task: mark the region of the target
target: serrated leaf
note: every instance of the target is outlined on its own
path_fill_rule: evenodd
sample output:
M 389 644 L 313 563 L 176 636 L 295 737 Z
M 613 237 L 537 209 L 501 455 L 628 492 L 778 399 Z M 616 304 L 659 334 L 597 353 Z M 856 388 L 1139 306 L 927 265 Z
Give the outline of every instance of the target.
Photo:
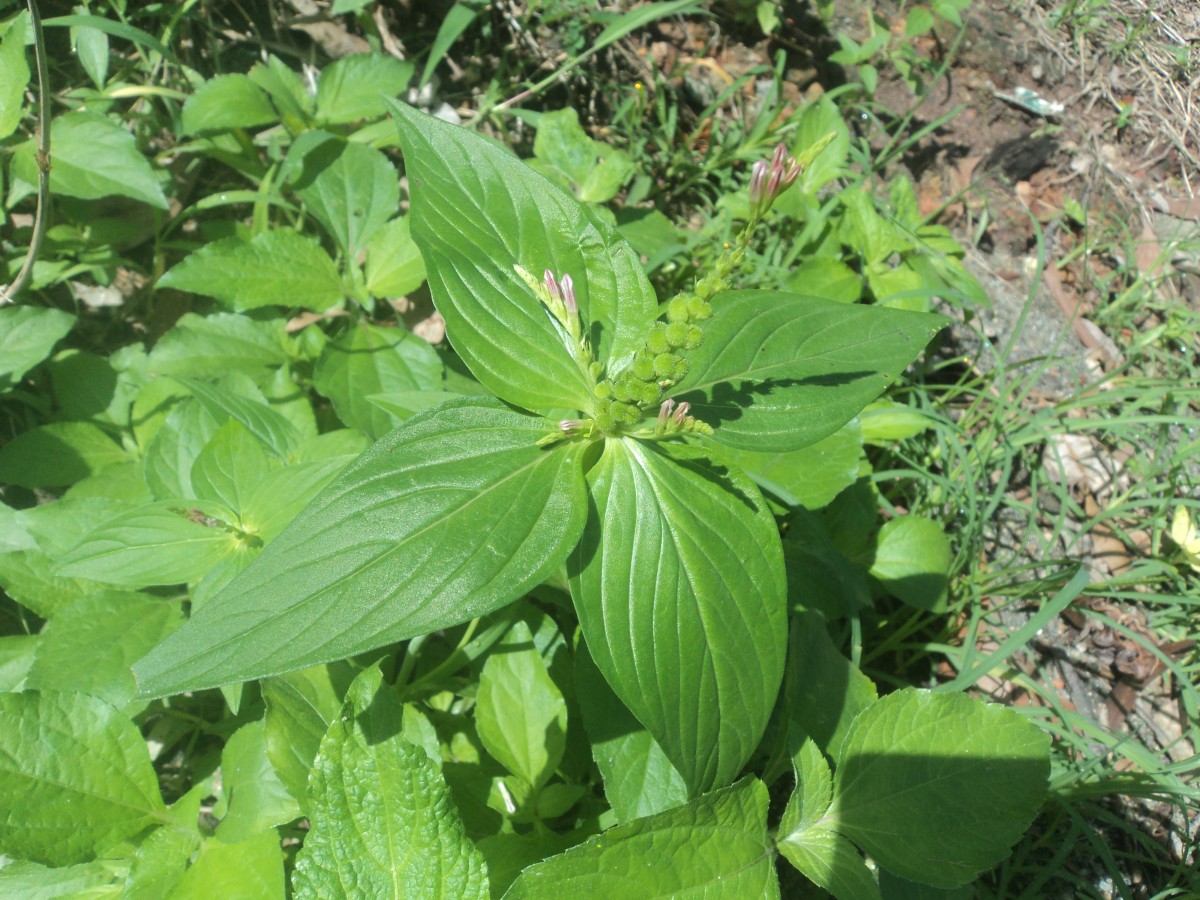
M 163 210 L 167 209 L 167 199 L 150 163 L 138 148 L 133 135 L 118 123 L 98 113 L 71 110 L 55 117 L 51 125 L 53 156 L 50 178 L 51 193 L 89 200 L 112 196 L 129 197 Z M 33 143 L 25 143 L 15 151 L 11 164 L 14 177 L 31 185 L 37 183 L 37 168 Z
M 489 896 L 486 865 L 468 838 L 441 773 L 425 752 L 394 732 L 394 709 L 387 729 L 376 728 L 372 717 L 378 715 L 372 695 L 356 696 L 379 675 L 368 670 L 351 688 L 347 710 L 334 720 L 322 741 L 310 781 L 312 827 L 297 859 L 292 885 L 297 898 L 319 898 L 348 895 L 376 898 L 447 897 L 484 900 Z
M 616 696 L 592 660 L 584 642 L 576 647 L 575 690 L 596 765 L 603 777 L 605 796 L 620 822 L 627 822 L 682 805 L 687 801 L 687 787 L 682 777 L 650 734 Z
M 413 65 L 384 54 L 356 54 L 333 61 L 322 70 L 317 82 L 316 116 L 319 121 L 331 124 L 342 124 L 385 115 L 387 111 L 383 96 L 396 97 L 407 87 L 414 70 Z
M 248 241 L 233 236 L 207 244 L 186 257 L 159 279 L 158 285 L 209 296 L 237 310 L 247 310 L 271 305 L 323 311 L 337 303 L 344 295 L 340 275 L 333 261 L 315 240 L 286 227 L 260 233 Z
M 768 791 L 757 779 L 747 778 L 732 786 L 701 797 L 677 809 L 615 827 L 562 854 L 526 869 L 504 895 L 505 900 L 561 900 L 565 896 L 630 900 L 645 898 L 692 896 L 732 900 L 779 897 L 779 887 L 774 870 L 774 852 L 766 830 Z
M 426 272 L 420 252 L 411 235 L 410 217 L 404 216 L 388 223 L 372 237 L 368 244 L 365 270 L 367 290 L 374 296 L 389 298 L 404 296 L 420 287 L 426 281 Z
M 25 90 L 31 75 L 26 56 L 26 34 L 29 23 L 29 14 L 23 10 L 9 22 L 0 44 L 0 139 L 6 138 L 17 130 L 23 114 Z M 0 360 L 5 357 L 0 352 Z
M 227 809 L 216 831 L 216 836 L 227 844 L 247 840 L 272 827 L 292 821 L 301 815 L 300 807 L 276 773 L 269 758 L 264 722 L 260 720 L 243 726 L 232 735 L 226 743 L 221 755 L 222 794 L 227 800 Z
M 596 215 L 498 147 L 476 135 L 396 103 L 390 105 L 399 128 L 412 197 L 412 230 L 429 272 L 431 293 L 447 324 L 449 339 L 475 376 L 501 398 L 528 409 L 585 408 L 591 404 L 591 379 L 568 354 L 554 324 L 532 288 L 516 274 L 516 264 L 539 280 L 544 270 L 572 276 L 582 321 L 597 360 L 609 366 L 636 351 L 657 314 L 657 302 L 636 255 L 618 234 Z
M 196 502 L 192 507 L 179 502 L 165 501 L 134 509 L 105 522 L 62 558 L 56 573 L 68 577 L 82 577 L 109 584 L 132 587 L 181 584 L 199 579 L 218 563 L 236 552 L 240 540 L 229 524 L 233 516 L 216 504 Z
M 887 869 L 907 879 L 947 888 L 967 883 L 1005 857 L 1032 821 L 1045 797 L 1049 769 L 1049 737 L 1018 712 L 961 695 L 906 688 L 880 699 L 856 718 L 846 737 L 835 777 L 834 826 Z
M 774 704 L 783 671 L 786 636 L 786 585 L 775 523 L 753 483 L 743 475 L 712 466 L 695 450 L 623 439 L 606 441 L 603 455 L 587 476 L 593 507 L 578 548 L 571 558 L 571 591 L 591 657 L 621 700 L 647 728 L 682 775 L 693 795 L 733 779 L 756 747 Z
M 365 247 L 367 242 L 397 211 L 400 193 L 398 176 L 394 167 L 380 151 L 357 142 L 347 141 L 319 132 L 307 132 L 304 137 L 315 146 L 307 146 L 298 165 L 299 171 L 292 174 L 292 186 L 312 214 L 334 240 L 345 256 L 355 259 Z M 291 152 L 297 153 L 299 140 Z
M 140 688 L 147 697 L 250 679 L 341 658 L 408 637 L 457 624 L 511 602 L 539 582 L 564 559 L 581 531 L 585 508 L 579 448 L 568 444 L 544 451 L 536 442 L 554 427 L 545 420 L 512 411 L 493 401 L 464 400 L 421 414 L 390 433 L 334 481 L 245 571 L 176 633 L 136 666 Z
M 890 384 L 946 322 L 943 316 L 842 303 L 769 291 L 732 291 L 713 298 L 714 317 L 705 324 L 703 344 L 688 353 L 690 371 L 671 393 L 676 399 L 691 402 L 691 414 L 717 428 L 713 439 L 735 448 L 760 451 L 789 451 L 811 444 L 837 431 Z
M 186 134 L 254 127 L 277 122 L 279 117 L 266 93 L 249 77 L 243 74 L 225 74 L 216 76 L 202 83 L 185 101 L 181 115 L 181 134 Z
M 566 742 L 567 712 L 563 695 L 551 679 L 541 655 L 533 643 L 533 637 L 527 624 L 519 619 L 513 625 L 503 642 L 495 647 L 480 671 L 475 711 L 477 732 L 487 751 L 511 772 L 519 776 L 536 789 L 545 784 L 557 767 L 562 757 Z
M 182 615 L 177 604 L 143 594 L 113 591 L 105 591 L 81 598 L 60 611 L 43 629 L 34 662 L 28 676 L 27 687 L 40 690 L 72 690 L 98 697 L 119 708 L 134 698 L 136 687 L 131 670 L 131 665 L 182 623 Z
M 0 806 L 7 811 L 0 819 L 0 853 L 50 865 L 68 865 L 87 861 L 152 825 L 165 821 L 165 810 L 145 743 L 136 726 L 112 706 L 99 699 L 76 693 L 30 692 L 18 694 L 0 694 Z
M 315 102 L 301 77 L 279 58 L 270 54 L 265 63 L 259 62 L 248 72 L 248 77 L 267 92 L 279 113 L 286 128 L 294 135 L 302 132 L 309 127 Z
M 953 552 L 948 538 L 938 523 L 920 516 L 906 515 L 889 521 L 880 528 L 870 572 L 889 592 L 915 608 L 933 611 L 944 611 Z
M 208 838 L 201 846 L 198 856 L 171 892 L 171 900 L 211 900 L 218 897 L 224 900 L 284 900 L 285 894 L 283 855 L 277 833 L 272 828 L 240 843 L 226 843 L 217 838 Z
M 128 460 L 128 454 L 105 430 L 94 424 L 83 422 L 59 422 L 28 429 L 0 447 L 0 481 L 29 488 L 60 487 L 72 484 L 107 467 Z
M 441 388 L 442 365 L 435 351 L 424 341 L 404 329 L 376 326 L 360 321 L 347 332 L 327 344 L 317 362 L 313 377 L 315 389 L 333 402 L 334 409 L 345 424 L 377 438 L 394 428 L 397 420 L 368 398 L 374 394 L 398 391 L 432 391 Z
M 59 310 L 25 306 L 0 306 L 0 392 L 7 390 L 20 381 L 28 370 L 50 356 L 56 343 L 70 331 L 75 321 L 75 317 Z M 0 77 L 0 84 L 4 84 L 4 79 Z
M 283 345 L 283 319 L 261 322 L 240 314 L 219 312 L 204 316 L 187 312 L 156 343 L 148 357 L 148 372 L 158 375 L 185 375 L 199 378 L 220 376 L 232 372 L 240 372 L 261 380 L 267 371 L 286 364 L 288 357 Z

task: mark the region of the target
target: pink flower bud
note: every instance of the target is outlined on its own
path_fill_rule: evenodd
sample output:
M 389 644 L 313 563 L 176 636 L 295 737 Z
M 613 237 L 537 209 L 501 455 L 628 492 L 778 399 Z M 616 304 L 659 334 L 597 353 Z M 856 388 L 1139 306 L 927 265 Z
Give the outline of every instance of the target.
M 568 312 L 573 315 L 577 314 L 578 310 L 577 304 L 573 288 L 573 280 L 569 274 L 563 274 L 560 281 L 561 287 L 561 297 Z
M 686 419 L 690 410 L 690 403 L 686 402 L 680 402 L 676 408 L 672 417 L 672 421 L 678 426 L 682 426 Z
M 667 399 L 662 402 L 658 416 L 658 428 L 660 431 L 665 429 L 669 418 L 675 405 L 675 401 L 671 399 Z

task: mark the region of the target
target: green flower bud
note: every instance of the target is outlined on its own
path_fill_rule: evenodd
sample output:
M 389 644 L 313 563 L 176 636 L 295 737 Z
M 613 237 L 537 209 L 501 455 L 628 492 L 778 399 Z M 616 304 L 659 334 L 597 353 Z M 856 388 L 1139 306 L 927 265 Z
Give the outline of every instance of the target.
M 646 343 L 646 347 L 648 351 L 654 354 L 658 354 L 670 350 L 671 346 L 667 338 L 667 327 L 661 323 L 656 323 L 647 337 Z
M 666 328 L 665 336 L 670 349 L 677 349 L 686 345 L 688 338 L 688 332 L 689 326 L 681 322 L 669 324 Z
M 674 298 L 668 303 L 667 318 L 669 322 L 686 322 L 689 318 L 689 303 L 687 297 L 681 295 Z
M 676 382 L 681 381 L 687 374 L 689 370 L 689 364 L 685 358 L 677 357 L 675 361 L 675 367 L 670 377 Z
M 615 430 L 615 421 L 613 417 L 610 413 L 596 413 L 595 422 L 597 427 L 601 432 L 610 433 Z
M 635 360 L 632 368 L 632 372 L 639 381 L 648 381 L 655 377 L 656 371 L 656 359 L 646 355 L 639 355 Z
M 611 397 L 612 393 L 612 386 L 611 382 L 605 381 L 596 385 L 594 393 L 597 400 L 605 400 Z
M 612 395 L 615 402 L 614 407 L 620 403 L 624 403 L 631 400 L 630 387 L 631 381 L 626 378 L 620 378 L 613 386 Z
M 641 416 L 640 410 L 632 404 L 618 403 L 613 406 L 612 413 L 613 419 L 619 424 L 635 424 L 640 420 Z
M 654 373 L 657 378 L 671 378 L 675 368 L 675 364 L 678 358 L 675 354 L 667 353 L 657 355 L 653 362 Z
M 658 399 L 661 390 L 655 382 L 639 382 L 633 392 L 637 395 L 637 401 L 640 406 L 645 406 L 654 404 Z
M 695 325 L 687 325 L 686 339 L 683 346 L 687 349 L 692 349 L 700 345 L 703 337 L 701 329 Z
M 688 302 L 689 318 L 696 321 L 702 321 L 708 319 L 712 313 L 712 307 L 708 302 L 698 297 L 693 297 Z

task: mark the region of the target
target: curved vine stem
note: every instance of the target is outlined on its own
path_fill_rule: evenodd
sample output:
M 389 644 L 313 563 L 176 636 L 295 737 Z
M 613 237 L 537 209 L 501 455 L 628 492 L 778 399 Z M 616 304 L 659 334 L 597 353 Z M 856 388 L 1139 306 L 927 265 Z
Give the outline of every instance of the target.
M 50 153 L 50 121 L 48 71 L 40 12 L 37 0 L 26 0 L 34 32 L 34 46 L 38 83 L 37 99 L 38 113 L 36 162 L 38 169 L 37 203 L 31 238 L 25 259 L 17 276 L 9 285 L 0 287 L 0 306 L 12 302 L 28 283 L 45 233 L 50 204 L 49 179 L 51 162 Z

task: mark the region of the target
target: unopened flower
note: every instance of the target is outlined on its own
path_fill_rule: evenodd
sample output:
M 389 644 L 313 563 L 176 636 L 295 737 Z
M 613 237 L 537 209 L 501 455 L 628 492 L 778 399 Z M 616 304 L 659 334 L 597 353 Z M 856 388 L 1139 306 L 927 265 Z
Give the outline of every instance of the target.
M 786 146 L 782 143 L 777 146 L 769 163 L 761 159 L 753 165 L 749 189 L 749 197 L 752 217 L 756 218 L 762 216 L 770 207 L 776 198 L 795 182 L 803 167 L 796 159 L 788 154 Z
M 1183 558 L 1187 565 L 1200 574 L 1200 532 L 1197 528 L 1197 524 L 1191 517 L 1188 508 L 1180 505 L 1175 511 L 1170 530 L 1171 539 L 1181 550 Z

